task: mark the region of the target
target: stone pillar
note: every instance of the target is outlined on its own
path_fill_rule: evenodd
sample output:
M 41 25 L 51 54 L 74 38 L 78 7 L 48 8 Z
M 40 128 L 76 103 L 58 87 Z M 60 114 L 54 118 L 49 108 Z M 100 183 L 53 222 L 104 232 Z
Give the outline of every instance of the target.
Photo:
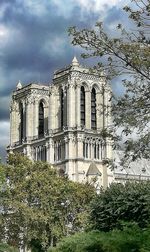
M 64 138 L 65 144 L 65 159 L 68 159 L 69 157 L 69 148 L 68 150 L 69 146 L 69 141 L 68 137 L 66 137 Z
M 79 136 L 78 135 L 77 141 L 76 145 L 77 143 L 77 158 L 78 158 L 81 159 L 79 158 L 83 159 L 83 141 L 81 137 Z
M 35 99 L 34 104 L 34 109 L 33 107 L 34 114 L 33 112 L 34 117 L 33 124 L 33 136 L 36 136 L 37 138 L 38 134 L 38 118 L 39 114 L 38 116 L 39 112 L 39 104 L 37 99 Z
M 105 116 L 105 127 L 109 127 L 111 124 L 111 100 L 110 102 L 111 96 L 111 92 L 109 87 L 106 87 L 105 90 L 104 95 L 104 99 L 105 113 L 104 112 Z
M 96 117 L 97 121 L 96 119 L 97 123 L 97 129 L 102 129 L 103 124 L 102 119 L 103 121 L 103 112 L 101 108 L 102 106 L 102 97 L 100 93 L 101 92 L 97 92 L 96 97 Z
M 52 139 L 53 138 L 50 138 L 49 143 L 49 160 L 50 164 L 54 164 L 54 143 Z
M 33 136 L 33 120 L 34 122 L 33 118 L 37 115 L 34 115 L 33 105 L 33 101 L 30 99 L 32 99 L 31 97 L 27 99 L 25 106 L 26 122 L 26 136 L 27 140 L 31 139 L 29 138 Z
M 54 128 L 54 109 L 53 105 L 54 107 L 53 93 L 51 88 L 49 99 L 49 114 L 48 127 L 49 131 L 50 130 Z
M 70 85 L 67 93 L 68 97 L 67 95 L 67 105 L 68 113 L 67 111 L 68 119 L 68 126 L 70 127 L 74 127 L 75 125 L 75 89 L 73 85 Z
M 80 127 L 80 86 L 77 85 L 76 88 L 76 93 L 75 104 L 76 102 L 75 111 L 76 123 L 77 127 Z
M 16 127 L 18 122 L 17 113 L 18 113 L 17 104 L 13 103 L 15 102 L 13 100 L 12 103 L 10 107 L 10 145 L 12 146 L 14 143 L 15 142 L 19 140 L 19 135 L 17 133 L 17 128 L 19 127 Z
M 59 118 L 60 112 L 60 108 L 61 110 L 60 105 L 60 96 L 59 91 L 58 89 L 53 98 L 54 103 L 53 108 L 55 108 L 54 111 L 54 121 L 53 126 L 54 124 L 54 129 L 58 129 L 60 126 L 60 116 Z
M 107 169 L 108 169 L 106 165 L 103 165 L 102 168 L 102 185 L 105 190 L 108 186 L 108 178 Z
M 91 149 L 91 160 L 94 160 L 94 144 L 95 144 L 92 140 Z

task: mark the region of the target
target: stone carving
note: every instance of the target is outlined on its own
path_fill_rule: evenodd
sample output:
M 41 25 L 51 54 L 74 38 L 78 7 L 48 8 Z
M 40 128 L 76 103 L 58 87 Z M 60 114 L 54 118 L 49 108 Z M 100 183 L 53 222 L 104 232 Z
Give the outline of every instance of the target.
M 16 102 L 12 100 L 10 106 L 10 112 L 15 111 L 17 112 L 18 110 L 18 104 Z
M 34 94 L 36 94 L 44 96 L 48 96 L 49 94 L 49 90 L 39 89 L 34 89 L 34 91 L 33 89 L 31 93 Z
M 52 84 L 49 87 L 44 85 L 30 84 L 13 93 L 13 99 L 10 107 L 11 111 L 19 111 L 11 115 L 12 130 L 11 133 L 11 142 L 13 150 L 14 151 L 18 150 L 26 154 L 30 155 L 32 159 L 40 160 L 41 156 L 47 157 L 47 161 L 52 163 L 56 168 L 65 170 L 69 178 L 73 179 L 72 174 L 74 169 L 75 171 L 74 179 L 81 181 L 83 176 L 80 172 L 85 173 L 87 163 L 84 161 L 92 162 L 94 159 L 101 164 L 92 153 L 94 153 L 94 149 L 96 146 L 96 152 L 102 149 L 103 150 L 106 143 L 101 139 L 100 135 L 101 129 L 98 128 L 94 130 L 90 128 L 91 114 L 91 96 L 90 92 L 93 86 L 96 88 L 96 109 L 99 113 L 96 113 L 98 125 L 99 128 L 99 122 L 104 115 L 104 107 L 101 106 L 102 99 L 102 95 L 99 94 L 99 90 L 105 89 L 107 85 L 105 83 L 104 77 L 100 77 L 91 73 L 87 68 L 80 67 L 80 65 L 72 67 L 72 64 L 70 66 L 55 73 Z M 81 96 L 80 89 L 83 84 L 85 91 L 85 101 L 86 106 L 81 106 Z M 86 126 L 81 126 L 81 112 L 85 109 Z M 60 90 L 62 89 L 65 97 L 63 105 L 60 101 Z M 88 149 L 88 159 L 84 156 L 83 151 L 84 143 Z M 19 109 L 19 103 L 23 104 L 22 118 Z M 105 103 L 108 104 L 108 90 L 106 88 Z M 38 130 L 42 128 L 43 130 L 42 138 L 37 134 L 41 131 Z M 41 111 L 39 109 L 39 104 L 41 100 L 43 104 Z M 23 132 L 24 141 L 20 140 L 22 131 Z M 17 140 L 19 145 L 13 145 Z M 63 129 L 62 121 L 65 122 Z M 74 148 L 71 150 L 67 149 L 69 148 Z M 99 111 L 103 112 L 101 115 Z M 13 131 L 15 126 L 17 128 Z M 48 149 L 46 156 L 46 149 Z

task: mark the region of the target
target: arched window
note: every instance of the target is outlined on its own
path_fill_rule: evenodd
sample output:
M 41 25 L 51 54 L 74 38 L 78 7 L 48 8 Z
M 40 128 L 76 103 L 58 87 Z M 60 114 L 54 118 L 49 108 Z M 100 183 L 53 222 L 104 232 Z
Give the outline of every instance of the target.
M 23 105 L 21 102 L 19 105 L 20 119 L 20 135 L 19 133 L 20 137 L 20 141 L 22 141 L 24 136 L 24 122 L 23 118 L 24 116 L 23 109 Z
M 61 102 L 61 128 L 63 128 L 64 124 L 64 94 L 62 88 L 61 91 L 61 98 L 60 96 Z
M 44 135 L 44 106 L 42 100 L 39 105 L 39 137 L 45 136 Z
M 81 126 L 85 126 L 85 90 L 83 86 L 82 85 L 80 92 L 80 111 L 81 119 L 80 117 Z
M 91 94 L 91 127 L 92 129 L 96 129 L 96 93 L 95 88 L 93 88 Z

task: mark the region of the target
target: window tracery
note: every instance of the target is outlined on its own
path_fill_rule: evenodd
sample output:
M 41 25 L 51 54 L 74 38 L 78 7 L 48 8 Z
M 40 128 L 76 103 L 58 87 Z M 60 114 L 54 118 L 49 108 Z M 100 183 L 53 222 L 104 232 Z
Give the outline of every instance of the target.
M 44 135 L 44 105 L 42 101 L 41 101 L 39 105 L 39 130 L 38 134 L 39 132 L 39 137 L 43 137 Z
M 85 90 L 83 86 L 82 85 L 80 92 L 80 113 L 81 117 L 80 122 L 81 122 L 81 126 L 85 126 Z
M 96 129 L 96 93 L 95 88 L 92 88 L 91 97 L 91 127 L 92 129 Z

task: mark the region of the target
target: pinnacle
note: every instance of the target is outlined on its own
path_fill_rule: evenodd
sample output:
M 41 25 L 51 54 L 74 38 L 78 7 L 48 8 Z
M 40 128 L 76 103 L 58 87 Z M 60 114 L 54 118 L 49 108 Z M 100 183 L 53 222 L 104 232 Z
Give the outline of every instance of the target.
M 16 87 L 17 89 L 17 90 L 22 88 L 22 83 L 21 85 L 20 79 Z
M 79 63 L 75 55 L 72 61 L 72 66 L 79 66 Z

